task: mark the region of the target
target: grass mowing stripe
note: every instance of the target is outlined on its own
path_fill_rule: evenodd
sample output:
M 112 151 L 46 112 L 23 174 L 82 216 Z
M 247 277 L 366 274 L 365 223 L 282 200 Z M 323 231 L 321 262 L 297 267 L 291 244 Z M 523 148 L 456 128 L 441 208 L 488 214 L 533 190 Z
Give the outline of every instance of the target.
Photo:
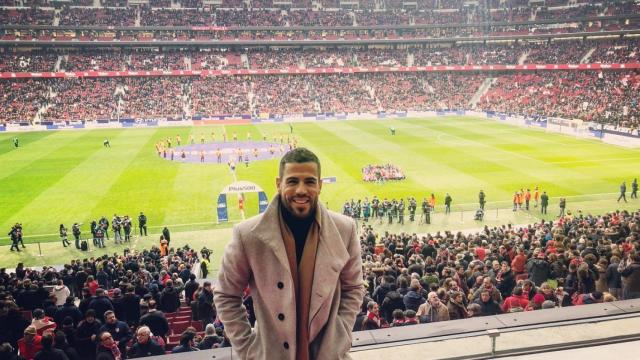
M 0 161 L 2 161 L 5 154 L 10 154 L 14 155 L 19 152 L 25 147 L 32 147 L 37 142 L 41 139 L 45 138 L 55 133 L 48 131 L 39 131 L 37 132 L 26 132 L 17 134 L 15 133 L 0 133 Z M 19 141 L 19 147 L 15 148 L 13 139 L 17 137 Z
M 87 216 L 96 205 L 100 203 L 102 196 L 110 190 L 108 185 L 126 162 L 132 145 L 138 141 L 141 132 L 124 130 L 110 131 L 108 137 L 112 144 L 112 148 L 104 148 L 102 142 L 104 134 L 93 132 L 86 133 L 86 137 L 78 141 L 83 148 L 88 148 L 93 151 L 84 151 L 90 155 L 76 162 L 74 167 L 30 202 L 15 215 L 18 219 L 30 216 L 47 217 L 55 226 L 52 230 L 50 223 L 46 225 L 40 223 L 30 224 L 28 228 L 29 232 L 37 233 L 54 231 L 58 229 L 57 225 L 62 223 L 69 227 L 74 222 L 84 222 L 88 226 Z
M 479 139 L 478 134 L 470 134 L 461 126 L 453 126 L 450 121 L 446 126 L 429 122 L 420 121 L 406 124 L 412 126 L 411 132 L 418 132 L 420 128 L 428 132 L 435 132 L 461 140 L 466 146 L 459 156 L 467 162 L 471 159 L 475 162 L 489 164 L 488 166 L 501 168 L 504 181 L 501 187 L 509 196 L 516 190 L 524 186 L 532 188 L 532 184 L 540 186 L 541 190 L 553 190 L 556 194 L 560 193 L 568 195 L 575 194 L 575 189 L 563 183 L 553 182 L 553 168 L 545 162 L 519 153 L 501 149 L 483 142 L 485 138 L 477 140 L 466 139 L 468 137 Z M 527 182 L 531 185 L 514 185 L 514 180 L 519 181 Z M 492 183 L 499 183 L 499 180 L 493 180 Z M 466 164 L 459 164 L 464 168 Z M 521 160 L 529 160 L 524 162 Z
M 52 217 L 51 207 L 57 204 L 37 203 L 36 199 L 48 191 L 79 164 L 101 148 L 99 147 L 87 147 L 81 139 L 93 138 L 98 139 L 105 135 L 97 132 L 79 132 L 72 134 L 68 134 L 68 138 L 55 140 L 65 144 L 52 152 L 30 163 L 30 166 L 8 178 L 0 179 L 0 186 L 3 190 L 0 194 L 0 201 L 3 205 L 0 209 L 0 219 L 5 220 L 0 224 L 0 228 L 6 228 L 17 222 L 22 222 L 25 226 L 29 225 L 38 228 L 44 223 L 48 225 L 50 220 L 44 222 L 40 219 Z M 73 196 L 70 188 L 59 189 L 59 196 Z M 51 232 L 50 228 L 46 232 Z M 40 230 L 36 232 L 44 232 Z
M 49 156 L 53 152 L 66 146 L 73 141 L 82 137 L 85 133 L 77 131 L 72 133 L 62 134 L 59 132 L 39 132 L 33 133 L 36 136 L 22 136 L 19 138 L 26 140 L 21 144 L 19 148 L 13 148 L 13 143 L 11 143 L 11 151 L 0 154 L 0 161 L 3 165 L 3 170 L 0 174 L 0 181 L 5 178 L 22 171 L 32 166 L 34 162 Z M 25 133 L 25 135 L 31 135 L 32 133 Z
M 602 192 L 615 189 L 617 181 L 613 182 L 609 179 L 602 177 L 604 168 L 590 170 L 566 164 L 552 164 L 535 156 L 540 153 L 549 154 L 552 159 L 583 159 L 585 150 L 572 148 L 558 152 L 560 148 L 553 148 L 527 145 L 522 136 L 516 135 L 504 138 L 484 130 L 477 126 L 469 126 L 459 127 L 457 121 L 453 123 L 446 123 L 445 126 L 454 126 L 459 136 L 468 140 L 481 138 L 483 144 L 516 154 L 523 153 L 528 153 L 532 161 L 527 163 L 528 169 L 543 173 L 562 173 L 562 182 L 564 186 L 576 190 L 585 180 L 589 182 L 586 192 L 575 191 L 575 193 L 583 193 Z M 597 143 L 584 142 L 584 146 L 594 153 L 602 152 L 608 153 L 612 150 Z M 520 129 L 522 135 L 531 131 L 527 129 Z M 568 138 L 568 142 L 578 142 L 582 140 Z M 472 119 L 467 119 L 460 122 L 465 123 Z

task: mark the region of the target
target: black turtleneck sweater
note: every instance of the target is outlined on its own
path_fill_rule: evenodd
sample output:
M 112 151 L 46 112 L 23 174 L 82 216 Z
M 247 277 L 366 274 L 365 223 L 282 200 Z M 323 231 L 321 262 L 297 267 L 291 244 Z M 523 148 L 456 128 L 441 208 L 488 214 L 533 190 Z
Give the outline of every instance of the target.
M 280 207 L 284 222 L 288 226 L 294 238 L 296 247 L 296 254 L 297 264 L 300 263 L 309 230 L 315 218 L 315 210 L 306 218 L 302 219 L 295 217 L 283 204 L 281 199 Z

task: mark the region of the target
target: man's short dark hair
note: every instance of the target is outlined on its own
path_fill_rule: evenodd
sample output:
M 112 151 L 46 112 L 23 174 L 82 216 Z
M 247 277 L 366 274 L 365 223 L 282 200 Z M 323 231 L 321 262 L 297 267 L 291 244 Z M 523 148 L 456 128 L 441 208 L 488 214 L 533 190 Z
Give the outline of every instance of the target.
M 284 172 L 285 164 L 290 163 L 301 163 L 312 162 L 317 164 L 318 170 L 318 176 L 320 176 L 320 168 L 321 170 L 320 162 L 317 156 L 312 152 L 306 148 L 300 147 L 301 148 L 296 148 L 288 152 L 281 158 L 279 168 L 279 177 L 282 178 Z

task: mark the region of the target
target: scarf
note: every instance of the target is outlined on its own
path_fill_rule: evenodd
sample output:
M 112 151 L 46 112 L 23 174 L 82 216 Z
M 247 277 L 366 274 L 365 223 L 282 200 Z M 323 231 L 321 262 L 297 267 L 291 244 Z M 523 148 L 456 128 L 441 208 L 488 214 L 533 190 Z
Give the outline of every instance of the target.
M 300 263 L 297 263 L 295 240 L 291 231 L 285 222 L 281 210 L 278 217 L 280 229 L 284 244 L 290 268 L 295 291 L 296 303 L 296 313 L 297 317 L 296 322 L 297 333 L 296 360 L 306 360 L 310 359 L 309 348 L 310 343 L 309 324 L 309 315 L 315 267 L 317 247 L 318 249 L 320 223 L 319 218 L 319 209 L 316 212 L 316 221 L 313 222 L 309 230 L 306 240 Z

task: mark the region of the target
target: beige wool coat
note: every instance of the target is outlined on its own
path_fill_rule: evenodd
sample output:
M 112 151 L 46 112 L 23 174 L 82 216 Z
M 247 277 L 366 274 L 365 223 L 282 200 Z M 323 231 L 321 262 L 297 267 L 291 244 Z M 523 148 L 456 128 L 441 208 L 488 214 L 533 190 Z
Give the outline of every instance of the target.
M 226 332 L 236 353 L 243 359 L 284 359 L 295 360 L 296 348 L 296 304 L 292 276 L 278 222 L 279 200 L 277 195 L 264 213 L 239 224 L 234 227 L 232 240 L 225 248 L 217 283 L 214 290 L 214 300 L 219 318 L 224 324 Z M 320 228 L 309 314 L 310 358 L 322 360 L 350 359 L 348 352 L 351 346 L 351 332 L 364 295 L 360 246 L 356 233 L 354 220 L 328 210 L 320 203 Z M 257 320 L 256 329 L 252 331 L 242 304 L 242 292 L 248 284 L 250 288 Z

